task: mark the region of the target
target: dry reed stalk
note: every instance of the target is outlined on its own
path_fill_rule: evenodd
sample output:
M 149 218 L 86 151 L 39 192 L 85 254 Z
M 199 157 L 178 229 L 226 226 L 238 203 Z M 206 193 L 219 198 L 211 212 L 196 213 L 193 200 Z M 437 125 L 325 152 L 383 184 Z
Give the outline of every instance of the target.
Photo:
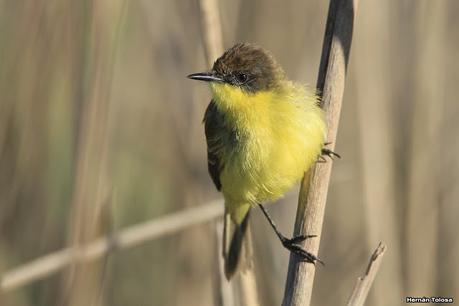
M 380 242 L 377 248 L 373 253 L 371 257 L 364 276 L 358 278 L 352 293 L 348 301 L 347 306 L 363 306 L 365 302 L 366 298 L 378 271 L 382 261 L 384 255 L 386 250 L 386 246 Z
M 212 66 L 214 60 L 223 52 L 222 33 L 218 4 L 217 0 L 200 0 L 199 3 L 202 41 L 204 47 L 205 59 L 208 66 Z M 215 241 L 218 259 L 217 257 L 215 261 L 215 269 L 217 272 L 216 281 L 217 279 L 214 295 L 216 304 L 223 306 L 231 306 L 235 305 L 234 287 L 234 283 L 228 283 L 225 277 L 224 270 L 224 261 L 222 257 L 223 251 L 222 247 L 223 243 L 223 226 L 222 221 L 219 221 L 214 224 L 215 230 L 221 232 L 215 234 Z
M 457 157 L 459 152 L 459 142 L 450 141 L 457 138 L 458 125 L 459 103 L 449 103 L 458 99 L 458 91 L 455 85 L 459 83 L 459 64 L 457 60 L 458 40 L 448 39 L 452 37 L 459 37 L 459 20 L 455 17 L 459 9 L 459 2 L 453 3 L 442 3 L 442 9 L 447 11 L 444 17 L 444 23 L 437 29 L 438 35 L 442 37 L 443 57 L 441 64 L 431 68 L 443 73 L 448 72 L 442 76 L 444 84 L 438 83 L 437 90 L 442 91 L 442 97 L 436 97 L 435 104 L 440 103 L 439 107 L 443 109 L 442 127 L 440 128 L 437 140 L 440 149 L 441 161 L 434 164 L 440 168 L 440 179 L 438 185 L 440 194 L 438 219 L 437 256 L 441 255 L 441 262 L 437 265 L 436 294 L 448 296 L 459 296 L 459 242 L 457 232 L 457 216 L 459 216 L 459 205 L 457 205 L 459 197 L 459 161 Z
M 215 220 L 215 238 L 216 244 L 215 261 L 214 265 L 216 266 L 214 278 L 215 278 L 216 289 L 214 292 L 215 304 L 221 306 L 233 306 L 235 305 L 233 282 L 228 282 L 224 274 L 224 264 L 222 243 L 223 239 L 223 220 Z
M 394 140 L 398 132 L 393 127 L 392 105 L 388 102 L 392 100 L 391 85 L 391 67 L 387 63 L 391 60 L 390 47 L 391 42 L 388 21 L 391 5 L 387 2 L 381 2 L 378 6 L 378 10 L 373 9 L 365 3 L 362 7 L 359 21 L 363 24 L 372 24 L 372 27 L 359 27 L 357 38 L 354 43 L 355 47 L 354 57 L 359 60 L 352 63 L 355 74 L 355 103 L 359 135 L 358 140 L 360 157 L 359 162 L 361 171 L 362 193 L 365 231 L 363 237 L 366 241 L 366 250 L 371 251 L 375 243 L 382 240 L 390 246 L 391 250 L 385 257 L 385 269 L 380 272 L 380 281 L 375 284 L 369 299 L 369 304 L 378 306 L 399 304 L 402 297 L 403 281 L 402 277 L 401 252 L 400 225 L 396 216 L 402 203 L 397 201 L 396 192 L 396 161 L 394 157 Z
M 219 13 L 219 9 L 217 0 L 200 0 L 200 12 L 204 49 L 207 63 L 209 67 L 212 66 L 213 62 L 223 53 L 223 48 L 221 24 Z M 249 270 L 245 271 L 233 279 L 233 284 L 229 286 L 225 283 L 221 283 L 217 286 L 222 292 L 217 295 L 222 303 L 222 305 L 229 305 L 235 301 L 234 293 L 234 285 L 236 285 L 238 294 L 237 300 L 239 300 L 241 305 L 248 305 L 255 306 L 259 304 L 259 300 L 257 291 L 255 275 L 252 268 Z M 220 265 L 216 268 L 220 271 L 220 275 L 224 275 L 224 268 L 223 261 L 216 261 Z M 222 246 L 222 236 L 217 235 L 216 243 Z M 233 297 L 230 298 L 227 293 L 228 289 L 233 291 Z M 223 276 L 217 279 L 221 282 L 227 282 Z M 225 296 L 228 300 L 224 300 Z M 250 231 L 246 234 L 249 235 Z
M 73 248 L 77 249 L 82 245 L 87 243 L 106 233 L 110 218 L 109 207 L 111 195 L 111 184 L 109 178 L 107 161 L 111 79 L 114 60 L 114 50 L 116 50 L 117 26 L 112 26 L 120 23 L 122 5 L 110 3 L 106 1 L 94 1 L 87 5 L 80 6 L 79 9 L 85 10 L 89 21 L 86 33 L 87 39 L 82 50 L 87 50 L 88 56 L 81 64 L 84 70 L 80 77 L 87 86 L 81 87 L 77 102 L 81 111 L 77 112 L 77 143 L 76 150 L 74 188 L 70 228 L 71 237 L 70 242 Z M 65 275 L 63 299 L 70 305 L 98 305 L 101 301 L 104 273 L 107 258 L 102 262 L 81 265 L 79 264 L 72 265 Z
M 200 0 L 200 9 L 201 27 L 202 31 L 205 56 L 206 61 L 209 67 L 213 64 L 214 60 L 218 58 L 223 52 L 223 45 L 221 23 L 218 4 L 218 0 Z
M 222 201 L 214 201 L 201 206 L 185 210 L 132 226 L 111 235 L 111 236 L 99 239 L 77 248 L 67 248 L 47 255 L 22 265 L 3 274 L 0 280 L 0 292 L 5 292 L 13 290 L 50 275 L 59 271 L 74 262 L 87 262 L 101 257 L 105 255 L 110 251 L 126 249 L 181 231 L 188 227 L 210 221 L 223 215 L 223 205 Z
M 356 15 L 358 0 L 331 0 L 328 14 L 318 78 L 317 87 L 322 94 L 322 106 L 326 113 L 328 128 L 327 141 L 332 143 L 331 148 L 333 149 L 336 138 L 342 99 L 344 91 L 346 69 L 351 45 L 354 20 Z M 305 175 L 302 182 L 294 231 L 294 235 L 307 234 L 316 234 L 319 238 L 307 240 L 304 245 L 305 249 L 314 254 L 318 253 L 329 181 L 331 172 L 332 162 L 319 163 L 310 171 L 310 175 Z M 284 297 L 283 305 L 310 305 L 315 271 L 315 265 L 302 262 L 293 254 L 291 253 Z
M 448 81 L 448 71 L 455 70 L 451 66 L 456 60 L 448 61 L 445 52 L 447 43 L 455 35 L 447 34 L 447 29 L 452 29 L 447 17 L 451 9 L 450 5 L 440 2 L 425 2 L 418 5 L 415 18 L 416 38 L 418 54 L 413 65 L 415 82 L 413 101 L 411 128 L 409 135 L 410 139 L 408 151 L 409 157 L 407 161 L 409 168 L 407 183 L 408 195 L 406 221 L 406 292 L 413 296 L 428 296 L 440 294 L 444 289 L 438 286 L 439 259 L 444 264 L 443 258 L 445 254 L 439 252 L 439 242 L 445 238 L 439 229 L 443 226 L 440 222 L 441 207 L 439 203 L 444 195 L 438 193 L 450 182 L 448 177 L 451 172 L 446 174 L 440 173 L 440 164 L 445 159 L 444 152 L 450 150 L 449 142 L 445 146 L 441 146 L 440 139 L 448 139 L 445 133 L 452 128 L 443 126 L 446 117 L 445 108 L 450 102 L 445 96 L 446 92 L 445 85 Z M 428 13 L 429 19 L 429 24 L 423 24 Z M 451 267 L 447 267 L 451 274 Z
M 379 276 L 380 281 L 374 284 L 368 303 L 375 306 L 392 305 L 399 304 L 402 298 L 403 284 L 401 258 L 400 224 L 397 216 L 400 210 L 400 203 L 396 197 L 396 159 L 400 157 L 394 155 L 394 141 L 399 133 L 394 127 L 394 119 L 392 107 L 388 101 L 392 100 L 391 86 L 391 69 L 387 63 L 391 61 L 391 42 L 388 20 L 390 16 L 390 4 L 386 2 L 381 2 L 378 10 L 372 9 L 362 9 L 360 21 L 364 24 L 372 23 L 373 27 L 359 27 L 354 56 L 360 60 L 354 63 L 356 74 L 356 104 L 357 121 L 359 129 L 359 148 L 362 188 L 363 207 L 365 215 L 365 231 L 366 247 L 369 251 L 377 241 L 384 240 L 391 249 L 385 258 L 385 265 Z

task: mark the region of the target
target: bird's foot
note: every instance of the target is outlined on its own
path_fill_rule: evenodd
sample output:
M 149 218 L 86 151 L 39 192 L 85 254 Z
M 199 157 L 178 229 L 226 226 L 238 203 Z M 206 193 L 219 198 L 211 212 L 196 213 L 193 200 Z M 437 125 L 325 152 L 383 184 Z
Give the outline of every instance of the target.
M 262 204 L 258 204 L 261 210 L 273 229 L 280 240 L 283 246 L 291 252 L 297 255 L 303 261 L 308 262 L 314 264 L 318 262 L 324 265 L 324 263 L 314 255 L 303 249 L 299 244 L 300 243 L 309 238 L 317 237 L 314 235 L 299 235 L 294 237 L 290 239 L 286 238 L 277 228 L 277 227 L 267 211 Z
M 333 157 L 341 158 L 341 156 L 337 153 L 331 150 L 324 147 L 321 151 L 321 155 L 319 157 L 319 162 L 324 162 L 326 161 L 324 157 L 324 156 L 328 156 L 329 158 L 333 160 L 335 158 Z M 325 146 L 331 144 L 331 142 L 328 142 L 323 145 Z
M 319 259 L 319 258 L 307 251 L 302 248 L 299 244 L 300 243 L 309 238 L 317 237 L 317 235 L 300 235 L 294 237 L 290 239 L 285 238 L 281 239 L 282 245 L 291 252 L 297 255 L 301 260 L 302 261 L 314 264 L 318 262 L 324 266 L 324 262 Z

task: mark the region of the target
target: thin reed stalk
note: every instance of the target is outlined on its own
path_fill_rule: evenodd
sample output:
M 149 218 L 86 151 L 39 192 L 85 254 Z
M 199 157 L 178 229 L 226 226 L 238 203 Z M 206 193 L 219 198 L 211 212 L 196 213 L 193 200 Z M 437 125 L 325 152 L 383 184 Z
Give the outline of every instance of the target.
M 0 292 L 7 292 L 21 287 L 56 273 L 74 262 L 86 262 L 97 259 L 105 255 L 110 251 L 114 251 L 131 248 L 145 243 L 180 231 L 195 225 L 210 221 L 222 215 L 223 211 L 223 203 L 220 201 L 214 201 L 204 205 L 164 216 L 139 224 L 132 226 L 115 233 L 110 236 L 98 239 L 90 243 L 77 247 L 67 248 L 47 255 L 22 265 L 3 274 L 0 280 Z
M 365 273 L 363 276 L 358 278 L 351 295 L 348 301 L 347 306 L 363 306 L 365 302 L 371 287 L 381 264 L 384 255 L 386 250 L 386 246 L 380 242 L 378 246 L 370 258 L 370 260 Z
M 223 43 L 220 17 L 218 4 L 217 0 L 199 0 L 200 7 L 201 29 L 206 60 L 209 68 L 213 63 L 223 52 Z M 231 305 L 235 300 L 239 300 L 241 305 L 250 305 L 255 306 L 259 304 L 259 300 L 257 291 L 255 275 L 252 268 L 234 278 L 231 285 L 226 284 L 225 276 L 217 279 L 221 282 L 217 287 L 221 292 L 216 295 L 221 305 Z M 218 264 L 217 269 L 220 271 L 220 275 L 224 275 L 224 262 L 216 260 Z M 216 243 L 222 246 L 222 235 L 216 235 Z M 232 291 L 233 296 L 229 296 L 228 291 Z M 235 292 L 238 292 L 238 297 L 234 296 Z
M 327 141 L 332 143 L 330 147 L 333 151 L 336 138 L 342 99 L 344 91 L 345 79 L 352 37 L 354 20 L 357 10 L 358 0 L 331 0 L 328 15 L 318 79 L 317 88 L 322 94 L 321 106 L 325 110 L 328 127 Z M 325 163 L 318 163 L 302 181 L 297 212 L 294 235 L 309 234 L 319 235 L 319 238 L 307 240 L 304 246 L 306 250 L 314 254 L 318 254 L 328 188 L 332 165 L 332 161 Z M 310 305 L 315 272 L 315 265 L 301 262 L 297 256 L 291 253 L 284 296 L 283 305 Z

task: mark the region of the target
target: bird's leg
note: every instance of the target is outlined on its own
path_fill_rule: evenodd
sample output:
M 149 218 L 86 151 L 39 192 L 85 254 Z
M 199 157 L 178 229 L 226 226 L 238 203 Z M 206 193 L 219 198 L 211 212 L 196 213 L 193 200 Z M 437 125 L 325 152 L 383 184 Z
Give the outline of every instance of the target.
M 341 158 L 341 156 L 337 153 L 331 150 L 324 147 L 332 143 L 330 142 L 326 142 L 328 143 L 324 143 L 324 146 L 321 151 L 321 156 L 320 154 L 319 160 L 320 162 L 324 162 L 324 159 L 322 155 L 328 156 L 329 158 L 333 159 L 333 157 Z
M 258 203 L 258 205 L 266 218 L 275 232 L 281 242 L 283 246 L 291 252 L 299 256 L 301 259 L 303 261 L 315 264 L 317 262 L 324 264 L 321 260 L 314 255 L 303 249 L 299 244 L 300 243 L 309 238 L 318 237 L 315 235 L 302 235 L 296 236 L 290 239 L 286 238 L 278 229 L 273 220 L 265 208 L 262 204 Z
M 325 163 L 326 161 L 326 159 L 321 155 L 319 155 L 318 158 L 317 162 L 320 163 Z M 323 154 L 322 152 L 321 154 Z

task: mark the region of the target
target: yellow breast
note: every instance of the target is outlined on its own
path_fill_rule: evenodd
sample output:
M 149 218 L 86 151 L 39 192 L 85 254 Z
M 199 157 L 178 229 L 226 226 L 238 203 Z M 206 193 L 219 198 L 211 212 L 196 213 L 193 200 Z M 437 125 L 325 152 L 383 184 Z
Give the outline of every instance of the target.
M 234 127 L 238 140 L 237 145 L 227 146 L 221 152 L 220 158 L 225 166 L 220 176 L 224 196 L 227 203 L 237 205 L 244 203 L 260 203 L 276 199 L 282 196 L 292 185 L 298 181 L 317 159 L 323 145 L 326 127 L 322 110 L 317 105 L 317 96 L 302 87 L 289 82 L 284 82 L 280 88 L 274 91 L 262 92 L 251 94 L 231 85 L 215 83 L 211 83 L 211 89 L 217 106 L 221 112 L 225 113 L 227 124 Z

